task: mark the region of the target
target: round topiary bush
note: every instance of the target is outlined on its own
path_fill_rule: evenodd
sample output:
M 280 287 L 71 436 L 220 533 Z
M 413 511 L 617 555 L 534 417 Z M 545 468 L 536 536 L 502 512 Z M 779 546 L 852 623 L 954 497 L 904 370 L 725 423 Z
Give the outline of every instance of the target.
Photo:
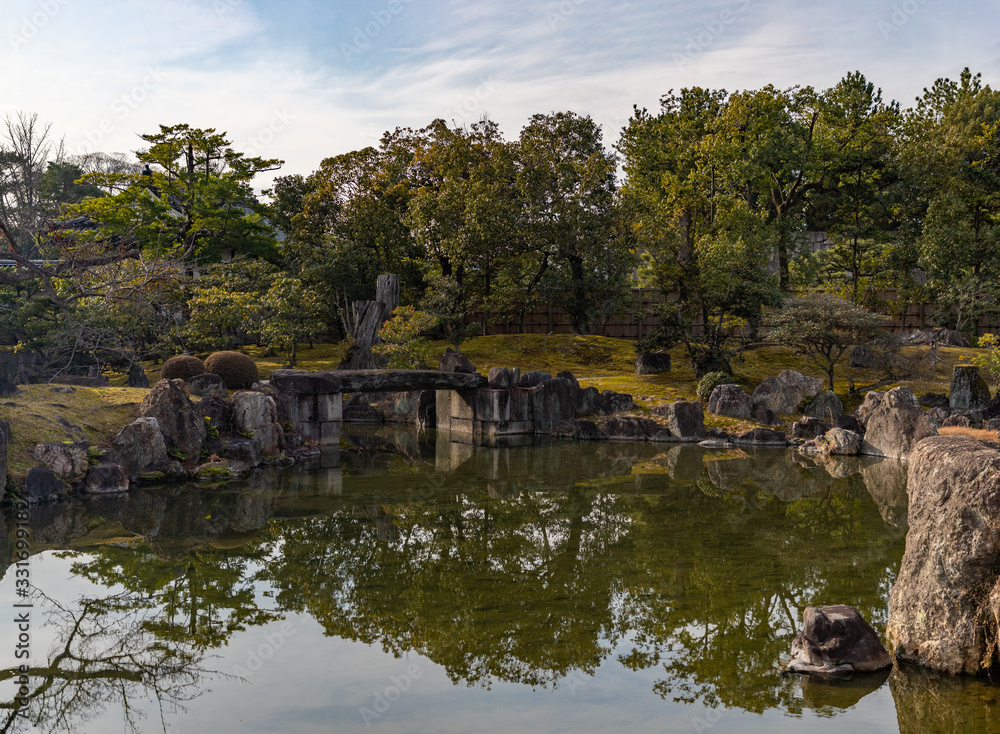
M 250 357 L 242 353 L 234 351 L 220 351 L 209 355 L 205 361 L 205 368 L 207 372 L 217 374 L 221 376 L 229 389 L 249 389 L 259 378 L 257 366 Z
M 187 380 L 195 376 L 205 373 L 205 365 L 199 358 L 189 355 L 177 355 L 166 360 L 163 365 L 160 376 L 164 379 L 180 379 Z
M 703 376 L 698 382 L 696 391 L 698 399 L 704 403 L 707 403 L 715 387 L 725 384 L 738 384 L 733 375 L 725 372 L 710 372 Z

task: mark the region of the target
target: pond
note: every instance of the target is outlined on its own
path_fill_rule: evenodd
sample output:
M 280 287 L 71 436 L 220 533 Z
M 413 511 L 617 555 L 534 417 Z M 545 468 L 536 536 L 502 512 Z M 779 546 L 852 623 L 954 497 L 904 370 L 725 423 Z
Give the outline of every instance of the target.
M 851 604 L 883 634 L 889 593 L 902 556 L 906 529 L 905 473 L 896 462 L 855 459 L 818 464 L 791 451 L 711 451 L 685 444 L 537 442 L 494 449 L 453 442 L 446 433 L 344 427 L 347 447 L 309 468 L 259 472 L 243 482 L 137 489 L 124 498 L 66 502 L 30 510 L 30 597 L 18 597 L 17 566 L 8 566 L 0 584 L 1 732 L 88 732 L 547 732 L 853 731 L 991 731 L 1000 691 L 982 680 L 955 680 L 908 668 L 831 685 L 780 674 L 806 605 Z M 28 715 L 16 717 L 18 614 L 29 617 Z M 1 557 L 13 556 L 16 516 L 8 511 Z

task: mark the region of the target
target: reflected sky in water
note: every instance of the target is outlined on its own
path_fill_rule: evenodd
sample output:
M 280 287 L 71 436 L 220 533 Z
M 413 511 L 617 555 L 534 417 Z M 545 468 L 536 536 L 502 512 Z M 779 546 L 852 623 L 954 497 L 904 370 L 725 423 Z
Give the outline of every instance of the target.
M 856 460 L 819 464 L 788 451 L 716 452 L 676 444 L 545 444 L 479 449 L 430 434 L 374 429 L 349 435 L 353 447 L 326 466 L 288 473 L 262 472 L 243 483 L 140 489 L 126 498 L 37 508 L 32 578 L 42 593 L 34 619 L 49 614 L 50 627 L 33 629 L 34 671 L 48 673 L 52 682 L 33 677 L 32 722 L 11 721 L 5 731 L 111 731 L 228 732 L 706 731 L 737 727 L 742 731 L 922 730 L 928 721 L 986 731 L 995 691 L 980 682 L 942 682 L 909 670 L 837 687 L 808 685 L 779 673 L 806 604 L 849 603 L 859 608 L 881 634 L 905 535 L 905 475 L 895 463 Z M 0 580 L 0 603 L 14 603 L 13 571 Z M 14 639 L 8 614 L 0 618 L 0 639 Z M 14 681 L 3 680 L 0 701 L 13 698 Z M 12 664 L 12 645 L 0 650 L 3 667 Z

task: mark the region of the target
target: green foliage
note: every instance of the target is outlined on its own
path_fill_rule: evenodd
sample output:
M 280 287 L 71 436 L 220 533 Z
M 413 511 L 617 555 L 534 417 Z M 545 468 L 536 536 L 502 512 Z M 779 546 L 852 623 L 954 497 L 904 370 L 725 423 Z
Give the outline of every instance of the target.
M 161 377 L 164 379 L 178 379 L 187 380 L 195 376 L 200 375 L 205 373 L 205 364 L 198 357 L 191 355 L 176 355 L 166 360 L 163 365 L 161 371 Z
M 174 447 L 167 449 L 167 453 L 168 457 L 178 461 L 183 462 L 187 460 L 187 454 L 184 452 Z
M 830 391 L 834 389 L 834 368 L 849 346 L 856 344 L 868 346 L 876 345 L 888 337 L 884 317 L 872 313 L 844 299 L 824 293 L 813 293 L 798 297 L 793 297 L 786 300 L 782 308 L 770 314 L 763 331 L 764 337 L 783 346 L 791 347 L 801 354 L 808 357 L 827 373 Z
M 972 362 L 987 374 L 994 385 L 1000 383 L 1000 336 L 993 333 L 987 333 L 980 337 L 977 344 L 980 349 L 989 350 L 984 354 L 978 354 L 973 357 Z
M 212 262 L 233 253 L 259 257 L 275 255 L 276 240 L 273 228 L 265 218 L 266 208 L 256 200 L 251 184 L 257 173 L 276 169 L 282 161 L 246 155 L 233 149 L 225 134 L 210 128 L 202 129 L 181 124 L 170 126 L 161 125 L 159 132 L 140 136 L 149 146 L 136 154 L 140 162 L 148 166 L 147 173 L 94 172 L 83 177 L 82 183 L 118 192 L 110 196 L 84 199 L 71 213 L 89 217 L 99 225 L 96 236 L 105 239 L 113 236 L 134 238 L 147 255 Z
M 379 332 L 381 343 L 373 347 L 373 353 L 387 357 L 390 368 L 417 369 L 425 368 L 432 359 L 432 347 L 428 339 L 422 335 L 436 326 L 437 320 L 433 315 L 421 312 L 409 306 L 402 306 L 395 310 L 391 319 L 385 322 Z
M 229 389 L 249 389 L 259 378 L 258 368 L 252 358 L 245 354 L 234 351 L 219 351 L 208 356 L 205 361 L 205 371 L 220 375 Z
M 725 372 L 711 372 L 706 374 L 698 381 L 696 391 L 697 398 L 702 402 L 707 404 L 712 393 L 717 386 L 725 384 L 738 384 L 733 375 Z
M 220 434 L 218 429 L 214 425 L 210 416 L 204 416 L 204 421 L 206 432 L 208 438 L 218 438 Z

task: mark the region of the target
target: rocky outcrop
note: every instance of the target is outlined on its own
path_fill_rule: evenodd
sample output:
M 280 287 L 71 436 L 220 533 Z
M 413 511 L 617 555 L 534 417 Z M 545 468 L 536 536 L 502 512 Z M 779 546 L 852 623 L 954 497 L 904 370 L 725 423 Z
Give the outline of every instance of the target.
M 34 467 L 28 473 L 21 490 L 21 497 L 30 504 L 42 504 L 56 501 L 65 497 L 69 491 L 69 486 L 63 481 L 50 469 L 46 467 Z
M 876 367 L 876 356 L 872 349 L 866 346 L 860 345 L 855 345 L 850 348 L 848 352 L 848 360 L 850 368 L 870 369 Z
M 866 430 L 869 419 L 875 410 L 880 404 L 886 393 L 879 391 L 871 391 L 866 394 L 862 404 L 855 410 L 855 416 L 862 428 Z
M 812 400 L 806 407 L 803 412 L 805 416 L 820 418 L 832 422 L 843 413 L 843 404 L 837 395 L 832 391 L 827 390 L 821 393 Z
M 448 347 L 443 354 L 439 364 L 438 371 L 443 372 L 477 374 L 478 371 L 465 355 L 459 353 Z
M 186 380 L 190 394 L 203 397 L 211 395 L 216 395 L 225 398 L 228 394 L 228 389 L 224 379 L 221 376 L 214 373 L 205 373 L 192 377 Z
M 755 405 L 761 405 L 780 415 L 785 415 L 795 413 L 802 402 L 819 394 L 823 388 L 823 380 L 807 377 L 798 372 L 791 370 L 785 370 L 776 377 L 767 378 L 756 388 L 752 396 L 752 400 Z
M 169 462 L 165 440 L 159 427 L 157 419 L 150 417 L 137 419 L 120 430 L 115 439 L 113 445 L 126 477 L 135 478 L 145 473 L 163 471 L 167 470 Z
M 937 430 L 928 419 L 911 390 L 906 387 L 897 387 L 885 393 L 868 418 L 862 450 L 863 454 L 893 458 L 906 458 L 920 441 L 928 437 L 937 435 Z
M 514 368 L 494 367 L 489 369 L 488 378 L 488 387 L 492 389 L 512 389 L 519 386 L 520 378 L 520 368 Z
M 552 375 L 549 373 L 537 371 L 529 371 L 529 372 L 522 374 L 518 382 L 517 387 L 526 388 L 533 388 L 544 382 L 552 379 Z
M 756 428 L 742 434 L 734 439 L 734 444 L 741 445 L 776 447 L 789 445 L 785 433 L 764 428 Z
M 85 480 L 79 490 L 83 494 L 93 496 L 123 494 L 129 490 L 129 478 L 120 464 L 103 463 L 89 468 Z
M 788 672 L 817 675 L 840 675 L 881 670 L 892 665 L 891 658 L 874 630 L 855 608 L 845 605 L 834 605 L 821 607 L 806 607 L 803 616 L 803 630 L 795 638 L 792 645 L 792 658 L 785 668 Z
M 207 434 L 204 420 L 189 399 L 186 383 L 182 379 L 159 380 L 141 402 L 139 412 L 139 416 L 155 418 L 166 443 L 167 449 L 180 452 L 186 461 L 192 462 L 198 459 Z
M 953 370 L 953 374 L 949 396 L 949 405 L 950 409 L 975 410 L 982 410 L 988 407 L 990 403 L 990 393 L 988 385 L 982 377 L 978 367 L 966 365 L 956 365 Z
M 88 467 L 87 443 L 82 441 L 67 444 L 56 442 L 38 443 L 33 450 L 33 458 L 48 468 L 63 481 L 71 485 L 82 481 L 86 475 Z
M 645 441 L 651 439 L 661 429 L 653 420 L 646 418 L 622 416 L 624 417 L 613 416 L 606 419 L 600 424 L 600 429 L 607 438 L 617 440 L 630 440 Z
M 749 420 L 753 418 L 753 402 L 750 396 L 739 385 L 731 384 L 724 384 L 716 386 L 709 397 L 708 411 L 715 415 L 738 418 Z
M 639 375 L 656 374 L 666 372 L 670 370 L 672 365 L 670 353 L 665 351 L 660 351 L 649 353 L 638 353 L 636 359 L 636 367 L 635 374 Z
M 653 413 L 665 417 L 667 429 L 677 439 L 683 442 L 699 442 L 705 438 L 704 417 L 704 411 L 700 402 L 677 401 L 670 404 L 657 407 Z
M 791 437 L 797 439 L 809 440 L 823 436 L 832 428 L 831 424 L 819 418 L 813 417 L 804 417 L 791 425 Z
M 235 431 L 251 438 L 259 444 L 262 455 L 271 456 L 279 453 L 281 448 L 280 435 L 275 401 L 267 395 L 255 392 L 236 392 L 230 400 L 233 407 L 233 426 Z
M 890 614 L 886 632 L 889 649 L 897 658 L 952 674 L 980 672 L 991 660 L 998 640 L 998 622 L 1000 618 L 1000 593 L 997 562 L 1000 557 L 1000 449 L 965 436 L 940 436 L 921 442 L 911 457 L 908 474 L 909 526 L 902 565 L 890 595 Z

